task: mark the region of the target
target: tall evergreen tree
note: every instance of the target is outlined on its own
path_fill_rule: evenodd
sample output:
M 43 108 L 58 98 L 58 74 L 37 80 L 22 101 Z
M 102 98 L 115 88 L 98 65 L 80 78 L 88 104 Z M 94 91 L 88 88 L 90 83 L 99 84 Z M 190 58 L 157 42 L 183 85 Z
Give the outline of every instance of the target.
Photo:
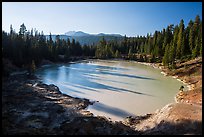
M 20 29 L 19 34 L 20 36 L 24 36 L 27 30 L 26 29 L 26 25 L 25 27 L 24 22 L 21 26 L 20 24 Z
M 199 37 L 198 34 L 199 36 L 199 31 L 200 19 L 199 15 L 197 15 L 193 24 L 191 31 L 190 31 L 192 39 L 191 37 L 190 41 L 192 53 L 194 49 L 194 51 L 194 54 L 195 52 L 194 48 L 195 50 L 195 48 L 197 41 L 197 37 Z M 196 49 L 199 48 L 198 46 Z M 198 40 L 199 42 L 199 39 Z
M 165 46 L 165 51 L 162 61 L 162 62 L 166 67 L 166 65 L 169 66 L 169 61 L 170 63 L 169 58 L 169 44 L 167 44 L 166 48 Z
M 176 56 L 179 60 L 183 54 L 184 55 L 185 46 L 184 43 L 184 23 L 183 18 L 180 22 L 179 26 L 179 30 L 177 43 Z
M 196 45 L 192 52 L 192 57 L 194 58 L 200 55 L 199 54 L 200 48 L 199 50 L 200 47 L 199 46 L 200 42 L 199 44 L 199 38 L 197 36 L 196 41 Z

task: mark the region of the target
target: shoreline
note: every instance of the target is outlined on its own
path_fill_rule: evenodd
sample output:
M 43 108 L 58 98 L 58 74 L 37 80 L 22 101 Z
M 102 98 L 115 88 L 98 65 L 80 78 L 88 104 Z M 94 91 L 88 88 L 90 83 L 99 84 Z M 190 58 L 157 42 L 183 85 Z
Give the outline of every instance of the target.
M 164 68 L 164 66 L 159 63 L 152 63 L 140 62 L 131 60 L 117 59 L 114 60 L 110 59 L 112 60 L 107 59 L 106 61 L 126 61 L 136 63 L 142 64 L 144 65 L 153 67 L 155 69 L 159 69 L 164 76 L 170 76 L 175 79 L 183 83 L 188 89 L 184 91 L 181 92 L 178 88 L 178 91 L 174 97 L 174 99 L 175 103 L 179 103 L 180 102 L 179 97 L 182 96 L 183 96 L 183 92 L 187 92 L 191 90 L 195 89 L 195 88 L 194 84 L 190 83 L 188 83 L 177 75 L 171 75 L 166 72 L 167 70 L 168 69 Z M 67 62 L 70 63 L 75 63 L 91 61 L 95 60 L 96 59 L 88 58 L 87 59 L 83 59 L 74 61 L 72 62 Z M 154 113 L 154 112 L 150 112 L 146 114 L 153 113 Z M 100 60 L 102 59 L 98 59 L 96 60 Z M 125 119 L 124 117 L 123 122 Z M 111 119 L 110 121 L 112 121 Z M 87 107 L 88 109 L 88 106 Z
M 95 102 L 90 102 L 90 100 L 86 99 L 89 103 L 88 102 L 87 107 L 85 104 L 78 103 L 75 105 L 80 106 L 79 109 L 81 110 L 83 110 L 78 112 L 83 115 L 83 119 L 89 123 L 86 124 L 91 124 L 91 121 L 96 120 L 98 124 L 99 123 L 102 123 L 111 124 L 110 129 L 115 124 L 116 127 L 120 126 L 120 130 L 122 130 L 125 132 L 123 133 L 139 134 L 151 134 L 154 132 L 146 132 L 146 130 L 144 130 L 145 124 L 144 125 L 140 124 L 141 123 L 145 123 L 145 121 L 151 119 L 149 120 L 154 119 L 155 116 L 159 116 L 164 118 L 166 117 L 162 116 L 163 111 L 170 110 L 168 109 L 176 108 L 173 106 L 172 108 L 172 104 L 168 104 L 161 109 L 158 110 L 154 112 L 146 114 L 147 115 L 140 115 L 136 117 L 132 117 L 126 118 L 125 117 L 123 121 L 117 121 L 119 122 L 113 121 L 105 117 L 98 116 L 94 116 L 91 112 L 86 110 L 88 106 L 94 103 Z M 36 81 L 43 85 L 38 89 L 41 93 L 44 89 L 48 90 L 47 91 L 51 89 L 58 90 L 60 89 L 56 86 L 52 84 L 51 85 L 51 87 L 49 87 L 50 85 L 44 84 L 38 77 Z M 68 95 L 64 95 L 71 98 L 74 100 L 79 100 L 83 101 L 85 99 L 81 98 L 76 98 Z M 124 130 L 127 129 L 123 127 L 124 125 L 132 128 L 134 127 L 134 132 L 129 130 Z M 31 88 L 34 88 L 39 85 L 35 83 L 33 84 L 31 84 Z M 107 130 L 108 129 L 104 129 L 103 132 L 99 132 L 102 134 L 106 134 L 110 132 L 106 132 Z M 76 124 L 78 120 L 76 120 L 71 126 L 78 126 Z M 162 128 L 160 132 L 162 135 L 164 131 L 163 131 L 166 127 L 168 130 L 168 126 L 166 126 L 163 130 Z M 67 134 L 67 130 L 63 130 L 63 132 L 59 134 Z M 177 105 L 181 104 L 180 102 L 175 99 L 175 101 Z M 49 131 L 48 133 L 52 133 L 54 132 L 58 133 L 59 131 L 57 130 L 52 132 Z M 54 92 L 57 97 L 59 93 L 63 95 L 62 93 Z M 48 96 L 53 96 L 53 92 L 51 92 L 47 94 L 51 94 Z M 60 127 L 64 127 L 64 124 L 60 124 Z M 68 130 L 71 132 L 68 134 L 73 134 L 73 131 Z M 66 126 L 71 127 L 67 122 Z M 137 126 L 141 128 L 143 130 L 139 130 L 139 128 L 137 128 Z M 49 86 L 47 87 L 49 88 L 44 88 L 45 85 Z M 88 120 L 87 121 L 87 116 L 90 119 Z M 127 124 L 127 120 L 130 120 L 128 123 Z M 147 64 L 151 66 L 151 64 L 149 63 Z M 179 76 L 173 76 L 176 78 Z M 96 132 L 92 132 L 94 133 L 98 133 L 98 131 Z M 66 119 L 66 117 L 62 117 L 65 119 Z M 136 123 L 133 122 L 135 122 L 134 120 L 136 120 Z M 156 67 L 155 63 L 154 66 L 155 67 Z M 123 125 L 119 125 L 122 123 Z M 43 133 L 45 132 L 41 132 L 39 133 Z M 25 114 L 28 115 L 29 113 Z M 156 124 L 155 126 L 152 127 L 156 127 Z M 84 107 L 81 106 L 85 106 L 84 105 L 86 106 Z M 4 113 L 7 114 L 7 113 L 8 112 Z M 132 120 L 133 118 L 133 121 L 130 121 Z M 30 130 L 31 129 L 27 130 L 30 131 Z M 119 132 L 119 130 L 116 131 Z M 180 93 L 179 91 L 178 94 Z M 74 117 L 76 116 L 71 116 Z M 81 128 L 83 127 L 78 127 Z M 93 127 L 96 128 L 98 127 Z M 26 132 L 28 131 L 23 131 Z M 80 131 L 79 134 L 81 133 Z M 102 122 L 101 120 L 102 118 Z M 139 125 L 138 124 L 139 121 Z
M 153 67 L 153 68 L 160 69 L 161 70 L 161 74 L 163 74 L 165 76 L 170 76 L 175 79 L 179 81 L 180 82 L 182 82 L 185 86 L 186 84 L 187 89 L 188 88 L 185 92 L 187 92 L 196 88 L 194 87 L 193 83 L 188 83 L 177 75 L 170 75 L 167 73 L 165 68 L 163 67 L 165 66 L 160 66 L 159 63 L 149 63 L 134 61 L 137 63 Z M 176 97 L 179 93 L 179 89 L 178 92 L 175 97 L 175 101 L 178 102 L 176 98 Z
M 142 64 L 144 65 L 153 67 L 154 69 L 158 69 L 162 72 L 159 72 L 165 76 L 170 76 L 175 79 L 183 83 L 188 89 L 185 91 L 183 92 L 189 92 L 187 91 L 193 90 L 195 89 L 195 85 L 192 83 L 188 83 L 180 77 L 180 79 L 178 75 L 172 75 L 167 72 L 166 73 L 167 69 L 162 65 L 160 64 L 162 63 L 152 63 L 142 62 L 130 60 L 118 59 L 112 59 L 114 60 L 107 59 L 107 61 L 127 61 L 129 62 Z M 70 64 L 82 62 L 87 62 L 95 60 L 101 60 L 101 59 L 85 58 L 79 58 L 81 59 L 77 59 L 73 61 L 67 62 L 60 62 L 63 63 L 72 63 Z M 174 98 L 175 102 L 177 103 L 179 102 L 178 98 L 180 97 L 180 92 L 182 97 L 182 95 L 183 95 L 179 89 L 178 90 L 178 91 Z M 40 65 L 39 68 L 43 67 L 45 65 L 50 65 L 48 64 L 42 64 L 44 65 Z M 42 82 L 40 78 L 37 79 L 40 79 L 38 80 Z M 53 64 L 52 62 L 51 64 Z
M 113 122 L 105 117 L 101 116 L 94 116 L 91 112 L 86 110 L 86 108 L 94 103 L 87 99 L 83 98 L 74 97 L 64 94 L 60 91 L 58 87 L 53 84 L 47 85 L 40 81 L 37 77 L 33 77 L 28 79 L 26 74 L 16 74 L 3 81 L 2 98 L 2 116 L 3 134 L 8 135 L 39 135 L 43 134 L 47 135 L 51 134 L 56 135 L 77 135 L 86 134 L 84 135 L 92 134 L 96 135 L 99 134 L 103 135 L 112 134 L 119 135 L 134 134 L 138 135 L 140 133 L 128 127 L 120 122 Z M 15 98 L 12 97 L 15 96 Z
M 196 85 L 192 82 L 187 83 L 184 79 L 185 79 L 185 75 L 181 76 L 179 76 L 180 72 L 176 73 L 179 75 L 171 75 L 172 73 L 168 74 L 167 70 L 161 66 L 157 64 L 153 63 L 146 63 L 136 62 L 138 63 L 150 66 L 160 69 L 162 74 L 165 76 L 171 76 L 179 81 L 180 81 L 188 86 L 188 90 L 187 91 L 183 91 L 178 89 L 178 91 L 174 98 L 175 102 L 176 103 L 170 103 L 152 113 L 143 116 L 131 117 L 126 119 L 125 124 L 130 126 L 141 132 L 144 132 L 144 135 L 165 135 L 167 134 L 172 135 L 183 134 L 181 135 L 190 134 L 197 135 L 202 134 L 202 91 L 197 92 L 195 88 L 199 88 L 199 85 Z M 180 123 L 183 126 L 179 127 Z M 198 98 L 194 98 L 194 96 L 197 96 Z M 200 95 L 201 95 L 201 99 L 199 99 Z M 202 78 L 201 76 L 201 80 L 202 82 Z M 179 129 L 182 128 L 182 130 Z M 196 123 L 198 124 L 193 124 Z

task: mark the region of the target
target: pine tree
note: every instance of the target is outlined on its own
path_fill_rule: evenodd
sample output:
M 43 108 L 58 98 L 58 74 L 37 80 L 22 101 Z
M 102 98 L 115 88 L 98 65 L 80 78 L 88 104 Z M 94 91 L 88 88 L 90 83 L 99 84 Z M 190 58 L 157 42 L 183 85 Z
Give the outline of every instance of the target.
M 166 48 L 165 46 L 165 51 L 162 61 L 165 66 L 169 65 L 169 44 L 167 44 Z
M 32 61 L 31 68 L 31 72 L 34 73 L 36 69 L 35 61 L 33 59 Z
M 194 41 L 195 34 L 194 36 L 194 31 L 193 27 L 190 28 L 189 37 L 189 45 L 191 52 L 192 52 L 195 46 L 194 43 L 195 39 Z
M 173 40 L 170 44 L 169 51 L 169 62 L 171 66 L 171 68 L 175 68 L 175 63 L 174 60 L 175 62 L 176 52 L 176 47 L 173 43 Z
M 127 43 L 128 39 L 127 38 L 125 34 L 124 39 L 122 43 L 123 47 L 124 47 L 124 51 L 122 51 L 126 54 L 128 54 L 128 48 L 126 47 L 128 47 Z
M 202 56 L 202 21 L 200 22 L 199 33 L 199 41 L 200 43 L 199 42 L 200 52 L 200 56 Z
M 120 58 L 121 56 L 119 51 L 117 49 L 115 53 L 115 58 Z
M 10 28 L 10 34 L 12 37 L 13 32 L 13 28 L 11 23 Z
M 191 42 L 193 42 L 192 51 L 192 57 L 194 58 L 198 56 L 199 56 L 200 52 L 200 47 L 202 46 L 201 42 L 202 44 L 202 25 L 200 25 L 201 21 L 200 22 L 200 17 L 197 15 L 195 19 L 195 21 L 193 25 L 192 30 L 194 33 L 194 41 Z
M 200 18 L 198 14 L 195 19 L 195 21 L 193 25 L 194 30 L 196 34 L 197 35 L 198 35 L 199 29 L 198 29 L 200 25 Z
M 128 58 L 131 59 L 132 59 L 133 55 L 132 50 L 132 48 L 130 48 L 128 54 Z
M 186 49 L 185 47 L 186 51 L 186 55 L 190 55 L 192 52 L 191 47 L 192 43 L 191 45 L 189 41 L 190 41 L 190 36 L 192 41 L 193 38 L 192 31 L 190 35 L 190 32 L 193 25 L 193 21 L 191 20 L 190 20 L 186 29 L 184 30 L 185 34 L 184 38 L 185 40 L 185 45 Z
M 180 22 L 179 26 L 179 30 L 177 43 L 176 56 L 179 60 L 183 54 L 184 56 L 184 49 L 185 49 L 184 45 L 185 47 L 184 42 L 184 23 L 183 18 Z
M 20 24 L 20 29 L 19 34 L 20 36 L 24 36 L 27 30 L 26 29 L 26 25 L 25 27 L 24 22 L 21 26 Z
M 27 69 L 28 69 L 28 76 L 32 76 L 34 73 L 36 69 L 35 61 L 33 59 L 30 65 L 29 65 Z
M 148 46 L 147 53 L 150 54 L 152 53 L 153 49 L 153 40 L 151 34 L 148 39 Z
M 106 45 L 105 48 L 104 55 L 105 53 L 105 58 L 110 59 L 108 58 L 112 58 L 113 52 L 112 54 L 112 50 L 109 45 Z
M 192 57 L 195 58 L 199 55 L 199 48 L 198 44 L 195 44 L 197 45 L 195 47 L 192 52 Z M 195 40 L 197 41 L 195 42 L 198 43 L 198 39 Z
M 107 43 L 103 35 L 101 42 L 100 40 L 100 44 L 101 46 L 105 46 Z
M 190 40 L 189 42 L 191 46 L 191 50 L 194 50 L 196 45 L 196 40 L 198 36 L 199 38 L 198 34 L 199 36 L 199 31 L 200 19 L 199 15 L 197 15 L 193 24 L 192 28 L 190 32 L 190 37 L 191 35 Z
M 173 25 L 172 24 L 168 26 L 167 26 L 166 30 L 163 30 L 164 38 L 163 44 L 162 47 L 162 53 L 161 51 L 163 57 L 163 55 L 164 55 L 166 47 L 167 44 L 171 44 L 170 43 L 172 39 L 172 37 Z
M 201 43 L 200 52 L 200 56 L 202 56 L 202 40 L 201 38 Z

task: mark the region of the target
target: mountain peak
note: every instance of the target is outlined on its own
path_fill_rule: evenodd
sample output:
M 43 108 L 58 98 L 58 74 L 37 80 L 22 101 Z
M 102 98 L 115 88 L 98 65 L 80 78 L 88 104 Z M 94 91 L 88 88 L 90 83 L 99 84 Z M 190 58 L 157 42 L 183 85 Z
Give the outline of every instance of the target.
M 103 36 L 107 34 L 101 33 L 100 33 L 95 35 L 99 36 Z
M 86 36 L 90 35 L 90 34 L 82 32 L 83 31 L 69 31 L 65 33 L 65 35 L 72 36 Z
M 109 36 L 122 37 L 122 35 L 118 34 L 107 34 L 103 33 L 95 34 L 89 34 L 82 31 L 69 31 L 65 33 L 65 35 L 74 37 L 83 36 Z
M 95 35 L 100 36 L 111 36 L 122 37 L 122 35 L 118 34 L 110 34 L 100 33 Z

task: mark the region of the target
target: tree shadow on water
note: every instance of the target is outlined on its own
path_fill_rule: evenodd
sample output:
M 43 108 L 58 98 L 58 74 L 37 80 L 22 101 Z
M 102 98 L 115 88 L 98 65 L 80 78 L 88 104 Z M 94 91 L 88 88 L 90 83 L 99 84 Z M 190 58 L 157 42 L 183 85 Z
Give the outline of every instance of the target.
M 68 68 L 70 69 L 74 70 L 72 71 L 80 72 L 88 74 L 90 73 L 93 74 L 105 74 L 115 76 L 117 76 L 129 78 L 141 79 L 148 80 L 154 80 L 156 79 L 152 78 L 141 76 L 126 74 L 124 74 L 117 72 L 118 71 L 127 71 L 128 69 L 116 67 L 104 66 L 98 66 L 97 64 L 97 66 L 93 68 L 94 67 L 90 68 L 89 66 L 83 66 L 81 69 L 78 65 L 78 67 L 73 67 L 75 66 Z M 116 70 L 116 71 L 112 71 L 115 70 Z
M 121 109 L 109 106 L 99 102 L 97 102 L 93 104 L 92 109 L 98 110 L 99 111 L 108 113 L 119 117 L 124 118 L 128 116 L 135 116 L 135 115 L 125 111 Z
M 64 91 L 62 92 L 66 92 L 66 89 L 65 89 L 67 86 L 67 93 L 69 90 L 73 92 L 75 91 L 79 93 L 84 94 L 88 91 L 87 90 L 91 92 L 100 92 L 104 90 L 108 90 L 118 92 L 126 92 L 142 95 L 152 96 L 152 95 L 127 89 L 125 88 L 118 87 L 117 85 L 113 86 L 110 84 L 105 84 L 103 83 L 108 81 L 120 84 L 128 84 L 124 82 L 117 80 L 111 80 L 104 78 L 97 77 L 97 75 L 104 75 L 102 74 L 108 75 L 117 76 L 121 77 L 132 78 L 148 80 L 154 80 L 151 78 L 133 75 L 123 74 L 121 73 L 102 71 L 103 72 L 91 71 L 92 69 L 85 68 L 88 66 L 82 65 L 82 66 L 78 66 L 77 69 L 70 69 L 66 67 L 60 67 L 60 68 L 57 72 L 49 74 L 51 73 L 47 72 L 45 75 L 44 73 L 46 81 L 49 79 L 53 79 L 51 81 L 58 86 Z M 110 69 L 110 67 L 106 67 L 106 69 Z M 113 69 L 112 66 L 111 69 Z
M 105 90 L 103 89 L 117 92 L 127 92 L 136 94 L 140 95 L 153 96 L 153 95 L 148 94 L 135 91 L 127 89 L 116 87 L 104 84 L 90 80 L 91 79 L 84 78 L 84 82 L 82 83 L 70 83 L 70 86 L 76 87 L 82 89 L 87 89 L 85 90 L 100 92 L 100 90 Z M 98 89 L 96 90 L 93 89 Z
M 117 73 L 113 72 L 115 73 L 111 72 L 101 72 L 102 74 L 106 74 L 110 75 L 123 77 L 130 78 L 140 79 L 149 80 L 155 80 L 155 79 L 147 77 L 140 76 L 125 74 Z
M 135 85 L 127 82 L 125 82 L 114 80 L 109 79 L 100 77 L 99 76 L 86 73 L 83 75 L 89 79 L 97 80 L 104 81 L 117 83 L 121 84 L 130 85 Z
M 148 94 L 131 90 L 123 88 L 117 87 L 116 87 L 109 85 L 104 84 L 94 81 L 93 81 L 91 77 L 86 77 L 86 75 L 80 75 L 80 77 L 76 77 L 74 78 L 75 80 L 67 82 L 63 81 L 64 82 L 56 82 L 52 81 L 58 86 L 62 88 L 59 88 L 64 91 L 64 90 L 70 91 L 68 90 L 74 91 L 85 94 L 86 92 L 88 92 L 83 90 L 87 90 L 91 92 L 100 92 L 104 90 L 108 90 L 118 92 L 127 92 L 136 94 L 140 95 L 153 96 L 153 95 Z M 77 88 L 78 90 L 75 89 Z

